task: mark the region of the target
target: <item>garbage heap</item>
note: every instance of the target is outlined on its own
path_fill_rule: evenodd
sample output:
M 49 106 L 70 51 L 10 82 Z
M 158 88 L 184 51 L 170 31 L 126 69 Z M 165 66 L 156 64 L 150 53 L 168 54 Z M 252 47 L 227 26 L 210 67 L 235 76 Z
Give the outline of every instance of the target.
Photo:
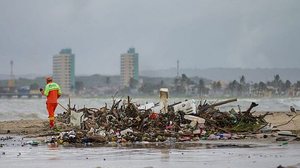
M 213 104 L 209 104 L 205 101 L 196 106 L 193 100 L 187 100 L 182 102 L 178 102 L 167 106 L 166 111 L 158 111 L 160 106 L 154 103 L 141 106 L 133 103 L 128 96 L 127 100 L 114 100 L 110 109 L 106 106 L 99 108 L 87 108 L 77 109 L 69 104 L 65 112 L 57 115 L 57 120 L 69 125 L 73 129 L 68 132 L 61 132 L 59 138 L 64 141 L 78 143 L 95 142 L 99 143 L 116 142 L 138 142 L 142 141 L 155 142 L 161 142 L 170 141 L 174 142 L 185 141 L 189 141 L 203 139 L 222 139 L 237 138 L 238 133 L 255 133 L 268 124 L 263 118 L 268 114 L 257 116 L 252 115 L 251 110 L 259 104 L 253 102 L 246 111 L 238 111 L 232 110 L 228 112 L 222 112 L 215 107 L 238 100 L 232 99 Z

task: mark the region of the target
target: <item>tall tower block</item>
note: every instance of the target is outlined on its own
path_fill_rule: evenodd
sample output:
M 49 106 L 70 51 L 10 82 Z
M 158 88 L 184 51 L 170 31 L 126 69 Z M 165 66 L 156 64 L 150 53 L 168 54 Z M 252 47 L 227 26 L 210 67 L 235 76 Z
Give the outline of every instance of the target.
M 62 49 L 59 53 L 59 54 L 53 56 L 53 76 L 54 82 L 57 82 L 61 87 L 63 94 L 72 94 L 74 93 L 75 85 L 75 56 L 70 48 L 65 48 L 67 49 Z
M 121 81 L 121 86 L 124 87 L 129 87 L 130 81 L 130 79 L 133 79 L 137 81 L 139 80 L 139 59 L 138 61 L 139 54 L 135 52 L 135 49 L 133 48 L 128 48 L 130 49 L 126 52 L 128 53 L 121 54 L 121 65 L 120 69 Z

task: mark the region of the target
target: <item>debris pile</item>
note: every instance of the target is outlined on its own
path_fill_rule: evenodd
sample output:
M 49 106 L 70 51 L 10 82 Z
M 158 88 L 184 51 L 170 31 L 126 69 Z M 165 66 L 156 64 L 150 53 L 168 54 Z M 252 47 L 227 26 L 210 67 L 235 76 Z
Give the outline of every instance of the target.
M 236 99 L 232 99 L 230 100 L 229 100 L 210 105 L 206 104 L 205 102 L 202 106 L 201 103 L 198 107 L 198 112 L 199 116 L 205 119 L 206 121 L 205 125 L 207 129 L 212 130 L 217 132 L 236 133 L 245 132 L 249 133 L 253 133 L 257 132 L 269 124 L 265 121 L 264 117 L 271 114 L 268 112 L 263 115 L 255 116 L 251 113 L 251 110 L 255 107 L 259 105 L 254 102 L 252 102 L 249 108 L 245 111 L 241 111 L 237 112 L 233 109 L 232 109 L 228 112 L 221 112 L 213 107 L 234 101 L 236 101 Z
M 201 139 L 227 139 L 238 138 L 237 133 L 255 133 L 268 124 L 263 118 L 269 113 L 258 116 L 252 115 L 251 110 L 259 104 L 253 102 L 247 110 L 237 112 L 233 110 L 226 112 L 221 112 L 216 107 L 230 102 L 237 101 L 237 99 L 232 99 L 212 104 L 204 102 L 196 106 L 193 101 L 187 101 L 175 103 L 167 106 L 167 108 L 162 108 L 157 104 L 152 103 L 141 106 L 133 103 L 129 97 L 125 100 L 114 100 L 110 109 L 106 103 L 104 107 L 98 108 L 86 108 L 78 109 L 71 107 L 69 102 L 68 107 L 64 113 L 58 115 L 56 120 L 72 126 L 72 131 L 66 132 L 61 132 L 58 139 L 64 142 L 77 143 L 84 143 L 95 142 L 99 143 L 116 142 L 138 142 L 142 141 L 155 142 L 164 142 L 168 141 L 172 142 L 198 140 Z M 167 111 L 163 111 L 160 109 L 167 109 Z

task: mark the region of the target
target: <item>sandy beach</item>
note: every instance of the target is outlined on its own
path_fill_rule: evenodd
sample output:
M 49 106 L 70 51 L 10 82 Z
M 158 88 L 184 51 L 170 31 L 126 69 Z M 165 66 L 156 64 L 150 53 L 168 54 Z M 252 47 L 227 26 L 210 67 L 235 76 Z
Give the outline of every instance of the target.
M 35 119 L 33 120 L 21 120 L 5 121 L 1 121 L 0 124 L 0 134 L 15 134 L 20 135 L 33 134 L 37 134 L 39 133 L 47 130 L 47 126 L 48 122 L 47 120 Z
M 295 113 L 289 112 L 272 112 L 272 115 L 269 115 L 265 117 L 265 119 L 269 124 L 270 122 L 272 126 L 276 126 L 278 130 L 289 130 L 294 132 L 298 134 L 299 136 L 300 126 L 300 112 Z

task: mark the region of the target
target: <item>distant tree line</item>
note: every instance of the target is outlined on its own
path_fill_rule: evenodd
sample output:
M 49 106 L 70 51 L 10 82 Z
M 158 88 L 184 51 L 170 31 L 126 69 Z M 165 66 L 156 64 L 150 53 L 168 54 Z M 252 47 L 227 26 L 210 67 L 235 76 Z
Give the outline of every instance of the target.
M 256 82 L 247 82 L 245 75 L 241 76 L 239 80 L 235 80 L 227 82 L 223 81 L 214 81 L 208 80 L 201 78 L 197 80 L 189 78 L 186 74 L 183 74 L 179 77 L 174 78 L 173 83 L 166 83 L 162 80 L 160 83 L 154 84 L 147 83 L 146 80 L 139 89 L 140 93 L 152 94 L 159 90 L 159 88 L 164 87 L 168 87 L 172 95 L 197 96 L 215 96 L 219 97 L 226 96 L 249 97 L 254 97 L 277 96 L 300 96 L 300 81 L 293 83 L 289 80 L 283 81 L 277 73 L 272 81 L 262 82 L 264 81 Z
M 274 76 L 273 80 L 264 82 L 263 81 L 255 82 L 247 81 L 244 75 L 237 80 L 229 81 L 214 81 L 197 77 L 189 77 L 185 74 L 174 78 L 162 78 L 140 77 L 143 82 L 131 79 L 127 88 L 120 88 L 120 76 L 103 76 L 99 75 L 83 76 L 76 77 L 75 93 L 80 96 L 94 97 L 95 96 L 110 96 L 118 92 L 124 95 L 132 94 L 133 95 L 157 96 L 160 88 L 168 88 L 171 96 L 190 96 L 213 97 L 225 97 L 229 96 L 244 97 L 252 97 L 289 96 L 291 97 L 296 96 L 300 96 L 300 80 L 294 83 L 289 80 L 282 80 L 278 73 Z M 16 89 L 27 85 L 31 90 L 36 90 L 45 85 L 44 78 L 40 77 L 32 80 L 21 78 L 16 80 Z M 0 92 L 4 92 L 7 85 L 8 80 L 0 80 Z

